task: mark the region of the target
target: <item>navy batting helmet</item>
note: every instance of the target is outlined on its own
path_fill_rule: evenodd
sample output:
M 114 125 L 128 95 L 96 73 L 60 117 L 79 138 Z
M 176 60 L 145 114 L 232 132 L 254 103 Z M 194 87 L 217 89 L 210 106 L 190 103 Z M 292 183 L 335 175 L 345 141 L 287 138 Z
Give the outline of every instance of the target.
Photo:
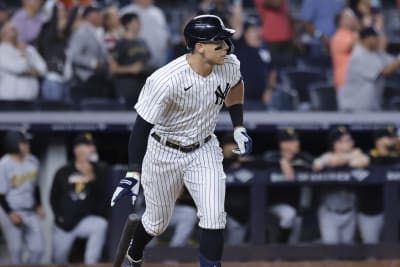
M 184 35 L 186 42 L 187 48 L 191 51 L 193 50 L 196 42 L 209 42 L 225 40 L 229 47 L 228 54 L 232 52 L 233 48 L 232 42 L 230 39 L 236 30 L 226 28 L 222 20 L 218 16 L 212 15 L 201 15 L 195 17 L 185 26 L 184 31 Z

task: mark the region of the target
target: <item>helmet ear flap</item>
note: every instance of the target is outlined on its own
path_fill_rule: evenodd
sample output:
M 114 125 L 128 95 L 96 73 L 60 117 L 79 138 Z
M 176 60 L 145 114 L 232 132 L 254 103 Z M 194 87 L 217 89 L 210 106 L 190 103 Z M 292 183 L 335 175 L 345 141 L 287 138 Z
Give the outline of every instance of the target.
M 235 49 L 234 45 L 231 39 L 226 39 L 225 41 L 229 48 L 228 47 L 228 51 L 227 54 L 229 54 L 234 53 L 234 49 Z

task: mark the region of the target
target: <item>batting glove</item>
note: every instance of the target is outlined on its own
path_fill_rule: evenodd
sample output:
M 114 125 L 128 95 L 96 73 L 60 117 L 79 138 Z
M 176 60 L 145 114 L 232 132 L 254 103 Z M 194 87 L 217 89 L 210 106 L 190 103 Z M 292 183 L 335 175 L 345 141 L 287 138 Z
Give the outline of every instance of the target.
M 253 142 L 251 138 L 247 133 L 246 129 L 243 127 L 236 127 L 233 134 L 234 139 L 238 146 L 238 148 L 234 149 L 233 152 L 242 156 L 250 154 L 252 150 L 252 146 Z
M 140 174 L 137 172 L 129 172 L 129 170 L 126 174 L 125 178 L 121 179 L 118 185 L 113 194 L 111 201 L 111 207 L 113 207 L 117 201 L 126 196 L 128 196 L 132 197 L 132 204 L 133 206 L 135 202 L 139 192 L 140 182 Z

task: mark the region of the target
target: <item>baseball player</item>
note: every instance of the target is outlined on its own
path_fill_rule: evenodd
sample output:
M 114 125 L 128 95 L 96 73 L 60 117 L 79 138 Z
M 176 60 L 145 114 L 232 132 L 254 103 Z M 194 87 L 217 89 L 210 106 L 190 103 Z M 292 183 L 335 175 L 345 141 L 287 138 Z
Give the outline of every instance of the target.
M 238 146 L 235 151 L 242 155 L 250 153 L 252 148 L 252 141 L 243 125 L 243 96 L 244 88 L 240 71 L 240 64 L 236 57 L 231 54 L 233 47 L 230 39 L 235 31 L 225 27 L 221 19 L 213 15 L 203 15 L 192 18 L 185 27 L 184 35 L 189 53 L 178 58 L 156 71 L 147 79 L 135 107 L 138 115 L 129 141 L 129 165 L 126 177 L 121 180 L 112 197 L 111 206 L 124 196 L 129 195 L 135 201 L 141 182 L 146 202 L 146 209 L 136 230 L 125 260 L 125 267 L 137 267 L 141 265 L 144 248 L 153 237 L 161 234 L 167 226 L 176 200 L 183 186 L 187 188 L 195 203 L 199 219 L 200 235 L 200 266 L 205 267 L 221 266 L 221 260 L 223 248 L 223 231 L 226 221 L 226 214 L 224 210 L 225 188 L 225 176 L 222 165 L 223 155 L 217 139 L 213 132 L 215 128 L 218 114 L 224 103 L 230 113 L 234 128 L 234 139 Z
M 30 154 L 29 140 L 30 136 L 26 133 L 15 131 L 11 131 L 6 133 L 4 141 L 4 146 L 7 153 L 0 159 L 0 221 L 13 264 L 19 264 L 23 263 L 23 247 L 25 246 L 30 252 L 26 263 L 35 264 L 40 263 L 41 257 L 43 253 L 43 240 L 39 221 L 39 217 L 44 218 L 44 211 L 41 205 L 39 189 L 37 184 L 39 163 L 35 156 Z

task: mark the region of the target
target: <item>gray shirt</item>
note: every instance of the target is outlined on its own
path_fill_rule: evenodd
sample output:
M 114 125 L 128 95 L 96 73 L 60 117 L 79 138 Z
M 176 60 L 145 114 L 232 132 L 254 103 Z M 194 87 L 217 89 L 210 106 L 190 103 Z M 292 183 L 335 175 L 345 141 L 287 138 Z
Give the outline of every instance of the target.
M 34 190 L 37 183 L 37 178 L 39 163 L 35 156 L 31 155 L 27 155 L 22 162 L 13 160 L 7 153 L 0 160 L 0 194 L 4 194 L 11 209 L 17 211 L 31 209 L 35 206 Z
M 379 76 L 385 65 L 386 65 L 393 61 L 395 58 L 382 51 L 370 51 L 359 44 L 354 47 L 347 68 L 346 78 L 337 95 L 338 99 L 339 109 L 349 111 L 367 111 L 380 110 L 384 84 L 384 80 Z

